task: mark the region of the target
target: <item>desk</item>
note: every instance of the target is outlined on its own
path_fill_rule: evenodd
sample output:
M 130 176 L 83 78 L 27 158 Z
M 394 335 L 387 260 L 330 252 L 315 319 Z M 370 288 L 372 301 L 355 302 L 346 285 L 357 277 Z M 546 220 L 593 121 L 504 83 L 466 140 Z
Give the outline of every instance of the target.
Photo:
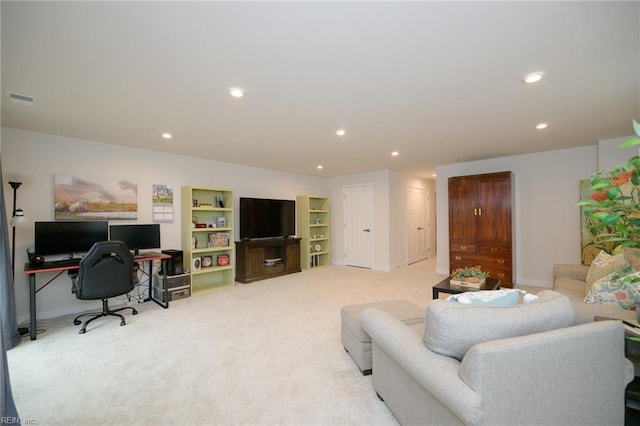
M 79 265 L 65 266 L 32 266 L 27 262 L 24 267 L 24 273 L 29 275 L 29 280 L 30 290 L 29 294 L 30 298 L 30 336 L 31 340 L 36 340 L 36 324 L 37 320 L 36 303 L 36 296 L 38 292 L 47 286 L 63 273 L 66 271 L 79 269 Z M 148 297 L 141 302 L 147 302 L 151 300 L 166 309 L 169 305 L 169 298 L 166 293 L 167 289 L 163 289 L 165 293 L 164 302 L 157 300 L 152 296 L 153 276 L 153 261 L 170 259 L 172 256 L 161 253 L 149 252 L 135 257 L 134 261 L 138 263 L 148 263 L 149 267 L 148 271 L 149 281 Z M 41 273 L 50 273 L 52 272 L 57 274 L 52 278 L 39 288 L 36 288 L 36 276 Z M 165 280 L 163 280 L 166 284 L 166 276 L 167 270 L 166 265 L 162 269 L 164 274 Z

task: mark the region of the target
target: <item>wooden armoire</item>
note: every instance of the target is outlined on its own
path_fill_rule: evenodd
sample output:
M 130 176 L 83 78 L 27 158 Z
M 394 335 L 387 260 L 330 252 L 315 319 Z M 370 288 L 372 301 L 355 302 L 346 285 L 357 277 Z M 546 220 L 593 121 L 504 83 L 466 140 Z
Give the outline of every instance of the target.
M 490 277 L 500 279 L 502 287 L 512 287 L 514 278 L 514 233 L 514 178 L 510 171 L 454 177 L 448 179 L 449 219 L 450 272 L 460 267 L 481 266 L 482 270 L 489 272 Z

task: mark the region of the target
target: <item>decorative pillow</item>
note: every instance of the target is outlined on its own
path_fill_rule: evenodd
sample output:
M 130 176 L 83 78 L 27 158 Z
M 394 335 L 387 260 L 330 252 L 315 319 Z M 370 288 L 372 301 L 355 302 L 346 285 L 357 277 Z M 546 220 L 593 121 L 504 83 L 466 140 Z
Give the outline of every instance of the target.
M 629 248 L 624 251 L 624 257 L 629 263 L 633 269 L 637 271 L 640 270 L 640 249 L 636 248 Z
M 497 308 L 483 305 L 455 303 L 444 300 L 434 300 L 427 305 L 425 321 L 425 332 L 423 340 L 425 344 L 431 351 L 461 360 L 471 347 L 482 342 L 530 334 L 573 325 L 575 315 L 572 304 L 566 296 L 551 290 L 543 290 L 538 295 L 538 299 L 531 303 Z
M 601 251 L 593 261 L 586 276 L 584 294 L 587 295 L 594 283 L 602 278 L 607 276 L 612 273 L 620 271 L 624 268 L 629 266 L 629 262 L 625 258 L 625 253 L 623 252 L 613 256 L 603 251 Z
M 445 300 L 465 304 L 481 304 L 487 306 L 493 306 L 497 307 L 512 306 L 518 304 L 520 294 L 525 292 L 515 289 L 504 289 L 500 290 L 470 291 L 450 296 Z
M 587 295 L 584 300 L 585 303 L 615 305 L 625 309 L 631 309 L 640 303 L 640 271 L 635 271 L 629 266 L 628 266 L 621 271 L 613 273 L 596 281 Z

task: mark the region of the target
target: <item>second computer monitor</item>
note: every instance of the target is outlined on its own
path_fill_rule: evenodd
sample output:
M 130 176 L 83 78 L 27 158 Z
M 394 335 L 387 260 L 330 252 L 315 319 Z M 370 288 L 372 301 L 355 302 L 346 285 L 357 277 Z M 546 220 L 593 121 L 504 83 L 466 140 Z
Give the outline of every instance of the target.
M 134 251 L 137 256 L 139 254 L 139 250 L 152 249 L 158 249 L 161 247 L 160 240 L 160 224 L 132 224 L 130 225 L 109 225 L 109 239 L 122 241 L 127 245 L 129 249 Z

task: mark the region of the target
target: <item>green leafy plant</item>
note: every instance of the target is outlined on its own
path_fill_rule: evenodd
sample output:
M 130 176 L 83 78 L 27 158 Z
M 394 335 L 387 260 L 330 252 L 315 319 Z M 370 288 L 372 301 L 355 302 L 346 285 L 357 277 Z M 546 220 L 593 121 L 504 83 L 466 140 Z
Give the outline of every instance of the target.
M 481 270 L 481 266 L 476 266 L 472 267 L 458 268 L 451 273 L 451 279 L 458 281 L 467 281 L 471 278 L 477 278 L 477 281 L 481 281 L 489 277 L 489 273 Z
M 640 248 L 640 157 L 636 155 L 609 171 L 601 171 L 593 175 L 590 179 L 592 194 L 586 199 L 580 200 L 577 204 L 584 207 L 584 212 L 589 222 L 595 241 L 608 248 L 609 253 L 619 248 Z M 640 124 L 633 119 L 633 127 L 637 136 L 626 141 L 619 147 L 632 147 L 640 144 Z

